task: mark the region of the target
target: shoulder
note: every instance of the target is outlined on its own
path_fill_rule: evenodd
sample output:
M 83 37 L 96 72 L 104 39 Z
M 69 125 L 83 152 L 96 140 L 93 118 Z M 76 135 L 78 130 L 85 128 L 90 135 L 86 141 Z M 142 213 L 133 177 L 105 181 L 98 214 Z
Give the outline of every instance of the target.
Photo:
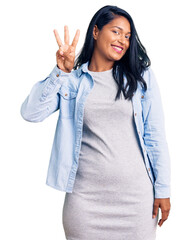
M 145 81 L 147 85 L 147 89 L 146 94 L 151 95 L 157 94 L 155 93 L 159 91 L 159 87 L 157 78 L 152 68 L 150 67 L 149 67 L 144 71 L 142 76 Z
M 150 67 L 148 67 L 142 74 L 142 76 L 146 82 L 148 87 L 149 88 L 153 88 L 151 87 L 157 83 L 157 82 L 155 74 L 152 68 Z

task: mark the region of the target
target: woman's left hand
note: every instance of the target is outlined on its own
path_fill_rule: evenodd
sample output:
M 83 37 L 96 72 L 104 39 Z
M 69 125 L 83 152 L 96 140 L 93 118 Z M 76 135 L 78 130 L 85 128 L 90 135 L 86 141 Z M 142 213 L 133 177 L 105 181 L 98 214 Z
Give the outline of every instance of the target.
M 164 221 L 166 221 L 169 215 L 170 210 L 171 206 L 170 202 L 170 198 L 155 198 L 154 202 L 153 211 L 153 218 L 155 218 L 156 217 L 158 212 L 158 208 L 161 208 L 162 218 L 159 220 L 158 225 L 161 227 Z

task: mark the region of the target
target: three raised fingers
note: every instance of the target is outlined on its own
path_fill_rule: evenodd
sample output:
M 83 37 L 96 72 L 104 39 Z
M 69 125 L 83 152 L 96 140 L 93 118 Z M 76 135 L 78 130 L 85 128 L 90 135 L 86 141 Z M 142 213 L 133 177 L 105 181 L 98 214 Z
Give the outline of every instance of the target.
M 69 32 L 68 27 L 66 24 L 64 27 L 64 43 L 67 45 L 69 45 Z M 80 32 L 79 28 L 78 30 L 77 30 L 71 45 L 71 47 L 72 45 L 75 49 L 78 42 L 80 33 Z M 58 45 L 60 47 L 64 46 L 58 33 L 57 30 L 54 30 L 55 37 Z

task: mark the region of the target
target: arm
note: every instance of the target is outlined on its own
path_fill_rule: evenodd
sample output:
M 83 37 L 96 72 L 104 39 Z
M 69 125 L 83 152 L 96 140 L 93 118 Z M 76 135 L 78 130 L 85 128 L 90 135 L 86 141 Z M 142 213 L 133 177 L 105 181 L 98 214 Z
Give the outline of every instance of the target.
M 23 118 L 28 121 L 33 122 L 38 122 L 42 121 L 52 113 L 58 110 L 59 106 L 59 90 L 62 84 L 71 76 L 75 58 L 75 51 L 76 47 L 79 37 L 80 32 L 81 31 L 77 30 L 75 36 L 71 45 L 69 45 L 69 35 L 68 26 L 65 26 L 64 29 L 65 34 L 64 37 L 64 43 L 63 45 L 57 30 L 53 30 L 59 47 L 59 49 L 56 53 L 56 58 L 57 64 L 52 71 L 48 77 L 44 80 L 37 82 L 32 88 L 30 93 L 25 100 L 22 105 L 20 111 Z
M 144 108 L 147 110 L 144 113 L 144 140 L 154 173 L 155 179 L 154 187 L 155 191 L 155 198 L 170 198 L 170 176 L 171 172 L 170 167 L 170 160 L 167 142 L 166 143 L 165 128 L 164 117 L 162 103 L 159 89 L 157 81 L 153 72 L 150 68 L 148 71 L 148 90 L 146 91 L 147 99 L 144 104 L 145 104 Z
M 62 84 L 71 74 L 72 73 L 67 73 L 58 68 L 57 64 L 47 78 L 34 84 L 34 85 L 31 90 L 29 95 L 28 95 L 23 103 L 22 103 L 20 111 L 21 115 L 26 121 L 35 122 L 40 122 L 42 121 L 49 116 L 49 115 L 58 110 L 59 106 L 59 94 L 58 92 Z

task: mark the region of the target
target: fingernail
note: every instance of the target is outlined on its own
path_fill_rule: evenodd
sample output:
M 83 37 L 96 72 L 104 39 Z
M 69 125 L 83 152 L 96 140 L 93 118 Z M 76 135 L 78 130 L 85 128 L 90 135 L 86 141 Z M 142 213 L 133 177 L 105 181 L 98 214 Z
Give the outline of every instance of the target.
M 155 215 L 153 215 L 153 218 L 155 218 Z
M 61 50 L 60 52 L 61 56 L 63 53 Z

